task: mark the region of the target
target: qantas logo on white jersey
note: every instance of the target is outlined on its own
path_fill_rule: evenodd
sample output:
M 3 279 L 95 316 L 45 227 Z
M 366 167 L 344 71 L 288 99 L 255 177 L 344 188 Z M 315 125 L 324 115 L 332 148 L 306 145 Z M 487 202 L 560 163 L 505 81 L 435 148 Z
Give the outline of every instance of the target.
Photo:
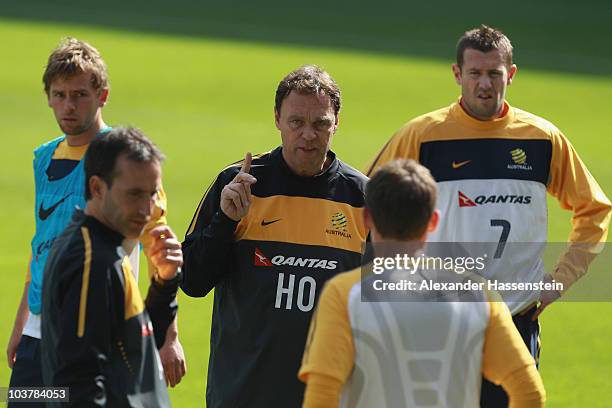
M 325 269 L 330 270 L 336 270 L 338 261 L 316 258 L 306 258 L 290 256 L 278 255 L 275 256 L 270 259 L 257 247 L 254 254 L 254 266 L 288 266 Z
M 528 195 L 479 195 L 473 200 L 463 193 L 464 192 L 458 191 L 458 201 L 459 207 L 475 207 L 480 205 L 491 204 L 530 204 L 532 197 Z

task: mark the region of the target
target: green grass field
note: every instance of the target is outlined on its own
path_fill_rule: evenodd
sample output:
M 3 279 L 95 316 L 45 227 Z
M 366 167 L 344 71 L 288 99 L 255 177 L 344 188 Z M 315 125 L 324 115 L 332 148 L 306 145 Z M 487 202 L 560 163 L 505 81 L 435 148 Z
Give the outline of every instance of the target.
M 447 13 L 441 22 L 453 22 L 433 37 L 434 28 L 412 21 L 405 22 L 416 36 L 420 29 L 432 44 L 430 52 L 423 52 L 429 42 L 407 41 L 403 52 L 399 30 L 381 30 L 379 39 L 372 27 L 331 39 L 325 47 L 325 31 L 313 31 L 313 45 L 308 44 L 309 26 L 302 21 L 284 37 L 272 28 L 276 20 L 248 19 L 250 9 L 241 8 L 233 27 L 211 17 L 204 6 L 197 10 L 203 13 L 201 29 L 192 13 L 184 25 L 160 11 L 132 8 L 113 21 L 112 12 L 87 14 L 63 0 L 55 7 L 32 0 L 32 9 L 14 5 L 0 6 L 0 36 L 3 40 L 3 59 L 0 69 L 0 120 L 4 136 L 5 155 L 0 173 L 1 209 L 0 265 L 6 280 L 0 288 L 0 306 L 4 312 L 0 327 L 6 345 L 22 288 L 33 225 L 32 148 L 60 133 L 42 91 L 41 74 L 49 53 L 62 36 L 70 35 L 90 41 L 102 52 L 110 70 L 111 96 L 103 115 L 108 124 L 131 124 L 139 126 L 158 143 L 168 158 L 164 168 L 164 184 L 169 197 L 169 222 L 182 237 L 204 190 L 221 168 L 251 152 L 267 151 L 281 142 L 273 121 L 274 91 L 279 80 L 290 70 L 307 62 L 321 65 L 335 77 L 344 92 L 340 126 L 332 147 L 344 161 L 362 169 L 396 128 L 414 116 L 451 103 L 459 94 L 450 71 L 453 47 L 461 30 L 484 20 L 482 11 L 475 22 L 466 10 L 454 20 Z M 569 2 L 560 5 L 565 17 L 544 19 L 539 31 L 525 23 L 510 23 L 510 17 L 491 21 L 512 24 L 517 52 L 527 63 L 521 66 L 507 97 L 513 105 L 547 118 L 565 131 L 609 197 L 612 193 L 610 118 L 612 111 L 612 56 L 603 52 L 604 38 L 611 38 L 612 30 L 603 24 L 612 13 L 606 2 L 593 1 L 591 5 L 602 10 L 573 9 Z M 551 306 L 543 316 L 541 370 L 551 407 L 612 407 L 612 346 L 612 303 L 561 303 Z M 211 297 L 196 300 L 180 295 L 179 333 L 188 358 L 188 373 L 181 384 L 171 391 L 172 402 L 179 407 L 203 406 L 209 343 Z M 554 241 L 564 241 L 570 229 L 569 216 L 551 200 L 549 238 Z M 578 38 L 567 47 L 546 43 L 556 33 L 570 39 L 563 22 L 574 14 L 580 19 L 575 28 L 585 40 L 584 47 Z M 5 363 L 0 364 L 0 385 L 7 385 L 10 372 Z M 379 26 L 385 26 L 381 14 L 376 15 Z M 352 21 L 367 21 L 365 13 Z M 541 3 L 538 11 L 546 12 L 546 3 Z M 393 45 L 378 48 L 377 42 Z

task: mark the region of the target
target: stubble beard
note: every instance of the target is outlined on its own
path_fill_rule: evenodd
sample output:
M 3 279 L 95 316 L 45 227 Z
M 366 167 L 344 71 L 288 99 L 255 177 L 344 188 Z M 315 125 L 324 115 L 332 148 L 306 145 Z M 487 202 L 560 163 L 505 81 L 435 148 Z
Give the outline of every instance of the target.
M 60 120 L 58 120 L 58 124 L 60 128 L 65 135 L 75 136 L 80 135 L 90 130 L 93 126 L 95 122 L 95 119 L 91 119 L 90 121 L 83 123 L 79 126 L 75 128 L 73 127 L 67 127 L 63 125 L 62 124 Z
M 504 104 L 495 101 L 495 103 L 488 107 L 483 105 L 466 103 L 466 105 L 473 116 L 481 120 L 491 120 L 497 117 L 500 113 Z M 478 102 L 478 97 L 476 97 L 476 98 Z

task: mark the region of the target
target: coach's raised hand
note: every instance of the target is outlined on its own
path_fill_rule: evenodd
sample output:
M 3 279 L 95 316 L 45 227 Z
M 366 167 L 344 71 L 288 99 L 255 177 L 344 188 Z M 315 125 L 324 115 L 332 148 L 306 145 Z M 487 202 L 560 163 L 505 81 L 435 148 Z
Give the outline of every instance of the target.
M 249 209 L 251 201 L 251 185 L 257 182 L 256 178 L 249 174 L 252 160 L 252 153 L 246 153 L 245 159 L 239 172 L 230 183 L 225 186 L 221 192 L 220 203 L 221 209 L 226 216 L 235 221 L 240 221 L 247 213 Z

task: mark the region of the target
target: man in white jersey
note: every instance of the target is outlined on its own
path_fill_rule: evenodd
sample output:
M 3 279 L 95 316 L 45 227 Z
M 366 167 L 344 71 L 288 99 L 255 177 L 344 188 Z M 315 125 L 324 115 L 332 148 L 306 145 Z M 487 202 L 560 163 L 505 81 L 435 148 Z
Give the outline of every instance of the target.
M 463 302 L 418 302 L 369 301 L 362 298 L 362 292 L 375 275 L 367 274 L 363 278 L 360 269 L 333 277 L 324 289 L 312 321 L 299 378 L 307 383 L 304 407 L 467 407 L 478 407 L 482 374 L 496 384 L 501 384 L 509 395 L 511 407 L 542 407 L 545 397 L 543 385 L 534 361 L 513 324 L 507 306 L 492 294 L 481 291 L 472 292 L 475 301 Z M 370 230 L 375 256 L 380 256 L 385 247 L 403 245 L 409 256 L 427 240 L 427 235 L 435 230 L 440 216 L 435 209 L 437 192 L 435 182 L 427 169 L 411 160 L 398 160 L 383 166 L 367 184 L 364 220 Z
M 108 75 L 106 65 L 97 49 L 85 42 L 72 38 L 66 38 L 50 55 L 43 77 L 45 93 L 63 135 L 38 147 L 34 153 L 36 231 L 32 241 L 32 250 L 22 297 L 7 348 L 8 365 L 12 368 L 10 387 L 25 387 L 42 386 L 40 351 L 41 324 L 40 320 L 43 273 L 48 254 L 55 240 L 69 223 L 76 207 L 85 208 L 85 179 L 82 159 L 91 141 L 97 137 L 102 137 L 112 129 L 105 124 L 101 114 L 109 94 Z M 178 341 L 176 321 L 168 328 L 165 344 L 160 351 L 167 382 L 174 387 L 185 373 L 185 363 L 182 347 Z M 141 240 L 146 251 L 152 242 L 147 232 L 157 225 L 165 224 L 166 200 L 164 192 L 160 191 L 151 223 L 147 225 Z M 137 275 L 139 253 L 136 249 L 130 257 Z M 149 263 L 149 273 L 153 276 L 153 268 Z
M 439 227 L 428 238 L 433 242 L 489 244 L 490 248 L 485 278 L 495 282 L 522 284 L 527 283 L 562 284 L 562 290 L 499 291 L 513 315 L 514 323 L 538 363 L 540 351 L 538 315 L 586 272 L 589 264 L 606 240 L 612 205 L 565 135 L 551 123 L 542 118 L 512 106 L 506 100 L 507 87 L 516 79 L 517 68 L 512 59 L 513 47 L 508 37 L 498 30 L 484 25 L 463 33 L 457 44 L 456 63 L 451 67 L 455 80 L 461 87 L 461 97 L 449 106 L 417 117 L 402 127 L 382 149 L 366 172 L 370 177 L 382 164 L 398 158 L 411 158 L 428 168 L 438 183 L 439 190 L 438 209 L 442 215 Z M 556 198 L 562 208 L 573 212 L 570 244 L 551 271 L 545 271 L 542 258 L 547 238 L 548 222 L 547 193 Z M 507 406 L 507 399 L 502 389 L 485 382 L 482 389 L 482 406 L 497 408 Z

